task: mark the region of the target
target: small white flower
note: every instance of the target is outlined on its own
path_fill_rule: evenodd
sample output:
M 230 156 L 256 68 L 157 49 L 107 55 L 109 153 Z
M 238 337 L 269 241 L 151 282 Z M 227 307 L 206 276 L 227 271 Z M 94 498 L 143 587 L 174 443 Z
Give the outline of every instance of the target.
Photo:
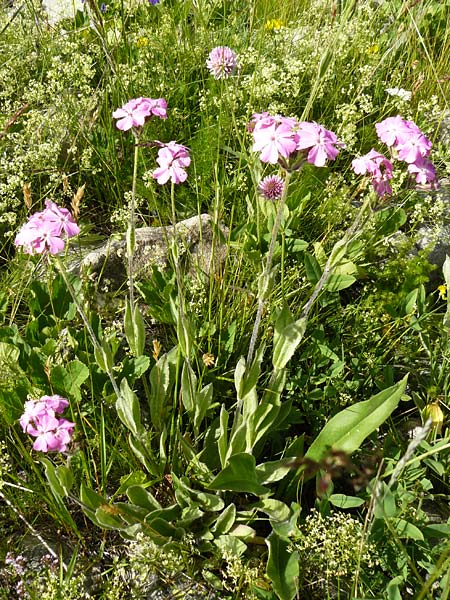
M 404 89 L 395 87 L 396 88 L 386 88 L 385 90 L 388 94 L 392 96 L 396 96 L 405 101 L 410 101 L 412 96 L 412 92 Z

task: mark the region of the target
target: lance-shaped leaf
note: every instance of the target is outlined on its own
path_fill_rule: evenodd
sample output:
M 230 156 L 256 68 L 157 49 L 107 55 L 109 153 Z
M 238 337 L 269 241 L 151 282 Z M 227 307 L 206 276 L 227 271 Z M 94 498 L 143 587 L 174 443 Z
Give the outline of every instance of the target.
M 306 453 L 305 458 L 318 462 L 326 456 L 330 448 L 350 454 L 360 447 L 365 438 L 378 428 L 390 415 L 397 406 L 406 389 L 407 375 L 401 381 L 377 394 L 368 400 L 357 403 L 345 409 L 330 419 L 314 441 Z

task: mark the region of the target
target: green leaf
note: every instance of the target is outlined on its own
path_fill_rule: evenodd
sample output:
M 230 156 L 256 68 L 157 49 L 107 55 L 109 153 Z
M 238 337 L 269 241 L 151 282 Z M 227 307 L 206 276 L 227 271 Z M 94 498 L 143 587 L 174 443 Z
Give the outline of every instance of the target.
M 280 600 L 293 600 L 297 593 L 297 589 L 299 573 L 299 556 L 297 552 L 289 553 L 289 542 L 281 538 L 273 531 L 266 540 L 269 550 L 269 554 L 266 572 L 272 583 L 273 588 Z
M 181 384 L 181 396 L 183 404 L 185 408 L 188 413 L 193 413 L 196 401 L 197 391 L 197 378 L 192 368 L 187 360 L 185 360 L 182 371 Z
M 99 507 L 95 512 L 95 517 L 102 528 L 116 530 L 120 530 L 125 526 L 125 522 L 120 516 L 120 510 L 113 506 L 111 506 L 106 503 Z
M 280 522 L 286 521 L 290 515 L 290 510 L 288 506 L 281 501 L 271 498 L 264 498 L 256 504 L 254 506 L 260 511 L 266 514 L 273 520 Z
M 418 527 L 411 523 L 403 519 L 398 519 L 396 526 L 397 533 L 398 533 L 400 538 L 406 538 L 418 540 L 423 541 L 424 539 L 423 533 L 421 531 Z
M 94 351 L 94 355 L 98 365 L 105 373 L 109 372 L 112 370 L 114 359 L 112 347 L 103 336 L 100 346 L 95 346 Z
M 242 453 L 231 456 L 227 465 L 214 479 L 209 485 L 209 489 L 216 490 L 225 490 L 246 493 L 251 493 L 258 496 L 264 495 L 270 492 L 269 488 L 260 485 L 257 478 L 255 458 L 251 454 Z
M 343 494 L 332 494 L 328 499 L 331 504 L 337 507 L 342 509 L 358 507 L 364 504 L 364 500 L 360 498 L 352 496 L 348 496 Z
M 335 450 L 350 454 L 360 447 L 365 438 L 378 428 L 390 415 L 397 406 L 406 388 L 407 375 L 401 381 L 377 394 L 368 400 L 360 402 L 345 409 L 330 419 L 314 441 L 306 453 L 305 458 L 318 462 L 324 458 L 332 447 Z
M 242 541 L 238 538 L 230 535 L 222 535 L 214 539 L 214 543 L 222 552 L 222 554 L 232 555 L 238 557 L 242 555 L 247 549 L 247 545 Z
M 130 348 L 131 353 L 136 357 L 139 357 L 143 355 L 145 346 L 145 324 L 141 313 L 137 304 L 133 307 L 132 307 L 128 298 L 127 297 L 124 321 L 124 332 Z
M 221 535 L 229 532 L 229 531 L 234 524 L 236 516 L 236 507 L 234 504 L 230 504 L 225 508 L 216 520 L 211 530 L 217 535 Z
M 282 480 L 292 469 L 292 459 L 282 459 L 278 461 L 272 461 L 263 463 L 257 466 L 256 469 L 258 479 L 261 484 L 265 484 Z
M 143 430 L 143 427 L 141 422 L 139 402 L 135 393 L 130 388 L 126 379 L 125 378 L 121 380 L 120 390 L 120 394 L 116 402 L 116 409 L 119 417 L 123 424 L 132 432 L 134 436 L 139 437 Z
M 172 350 L 160 357 L 150 372 L 150 384 L 151 388 L 150 403 L 150 412 L 153 426 L 159 431 L 163 428 L 164 423 L 169 413 L 170 399 L 170 393 L 175 381 L 176 364 L 178 359 L 178 348 L 175 346 Z
M 322 274 L 322 270 L 316 258 L 311 254 L 305 251 L 304 260 L 305 270 L 307 278 L 312 284 L 316 284 L 319 280 Z
M 202 422 L 208 411 L 212 405 L 213 393 L 213 386 L 211 382 L 197 393 L 196 401 L 194 409 L 194 430 L 198 435 L 200 428 Z
M 336 292 L 347 288 L 351 286 L 356 280 L 355 276 L 345 274 L 341 274 L 333 273 L 329 277 L 324 287 L 327 291 Z
M 141 485 L 132 485 L 126 489 L 126 493 L 131 503 L 144 508 L 151 512 L 155 510 L 161 509 L 161 505 L 152 494 Z
M 51 371 L 51 375 L 50 379 L 55 392 L 67 396 L 72 397 L 80 401 L 81 399 L 80 387 L 89 378 L 89 369 L 85 364 L 77 360 L 73 360 L 66 365 L 66 367 L 59 365 L 55 366 Z
M 219 455 L 222 468 L 225 466 L 228 446 L 228 428 L 229 414 L 226 410 L 224 405 L 222 405 L 220 414 L 219 423 L 219 436 L 217 444 L 218 448 Z
M 42 456 L 39 460 L 45 466 L 45 474 L 51 490 L 56 497 L 64 497 L 68 495 L 73 484 L 74 478 L 70 468 L 63 466 L 56 468 L 50 460 Z
M 305 332 L 307 323 L 307 318 L 302 318 L 294 322 L 294 320 L 288 307 L 284 306 L 278 313 L 275 318 L 274 324 L 273 353 L 272 361 L 275 370 L 281 371 L 286 365 L 293 355 Z

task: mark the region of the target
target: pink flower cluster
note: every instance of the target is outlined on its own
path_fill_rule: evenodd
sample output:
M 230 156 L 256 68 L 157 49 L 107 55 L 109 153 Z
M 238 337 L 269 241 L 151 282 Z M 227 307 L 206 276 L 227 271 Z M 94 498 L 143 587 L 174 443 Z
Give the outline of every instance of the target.
M 318 167 L 324 167 L 327 159 L 334 160 L 339 152 L 338 148 L 344 146 L 333 132 L 314 122 L 300 122 L 295 119 L 277 115 L 273 116 L 266 112 L 254 114 L 248 127 L 253 136 L 253 151 L 260 153 L 260 160 L 265 163 L 278 164 L 288 170 L 298 170 L 305 161 Z
M 64 250 L 66 240 L 78 234 L 80 230 L 78 226 L 75 222 L 69 210 L 60 207 L 50 200 L 46 200 L 45 204 L 46 208 L 43 211 L 34 213 L 29 219 L 21 228 L 15 238 L 14 244 L 23 248 L 24 252 L 29 254 L 38 253 L 42 253 L 47 250 L 52 254 L 56 254 Z
M 75 424 L 63 418 L 60 418 L 55 415 L 61 414 L 69 405 L 68 400 L 58 395 L 48 396 L 44 395 L 38 400 L 30 400 L 24 403 L 24 412 L 19 421 L 23 431 L 37 438 L 32 446 L 34 450 L 45 452 L 53 451 L 58 452 L 65 452 L 72 437 Z
M 158 152 L 157 162 L 160 166 L 153 172 L 153 176 L 159 184 L 164 184 L 169 180 L 176 184 L 184 182 L 187 178 L 187 174 L 184 169 L 189 166 L 191 161 L 188 150 L 185 146 L 178 144 L 174 141 L 165 144 L 158 142 L 161 147 Z
M 371 180 L 373 187 L 377 194 L 381 197 L 387 194 L 391 194 L 392 190 L 388 181 L 393 178 L 393 165 L 385 156 L 372 149 L 369 153 L 352 161 L 352 167 L 355 173 L 363 175 L 367 174 L 371 176 L 372 180 Z
M 120 108 L 113 112 L 112 117 L 118 119 L 116 125 L 119 130 L 125 131 L 135 127 L 140 127 L 144 125 L 147 118 L 151 116 L 156 116 L 165 119 L 167 116 L 167 104 L 164 98 L 155 99 L 149 98 L 143 98 L 139 98 L 130 100 Z
M 428 158 L 432 146 L 431 142 L 422 132 L 413 121 L 406 120 L 399 116 L 390 117 L 375 125 L 378 137 L 384 143 L 390 147 L 392 157 L 408 163 L 408 172 L 415 176 L 416 183 L 423 184 L 433 184 L 436 180 L 436 174 L 434 166 Z M 371 176 L 373 186 L 378 195 L 392 194 L 392 190 L 388 181 L 393 177 L 393 170 L 392 163 L 383 155 L 372 149 L 369 153 L 352 161 L 352 168 L 356 174 L 366 174 Z

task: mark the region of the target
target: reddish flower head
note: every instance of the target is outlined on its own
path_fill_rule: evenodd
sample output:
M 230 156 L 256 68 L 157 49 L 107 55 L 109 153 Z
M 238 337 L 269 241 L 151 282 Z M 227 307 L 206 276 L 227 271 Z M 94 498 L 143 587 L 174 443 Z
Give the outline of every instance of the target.
M 281 198 L 283 192 L 284 186 L 284 182 L 282 178 L 277 175 L 273 175 L 263 178 L 259 184 L 258 189 L 264 198 L 268 199 L 273 201 Z

